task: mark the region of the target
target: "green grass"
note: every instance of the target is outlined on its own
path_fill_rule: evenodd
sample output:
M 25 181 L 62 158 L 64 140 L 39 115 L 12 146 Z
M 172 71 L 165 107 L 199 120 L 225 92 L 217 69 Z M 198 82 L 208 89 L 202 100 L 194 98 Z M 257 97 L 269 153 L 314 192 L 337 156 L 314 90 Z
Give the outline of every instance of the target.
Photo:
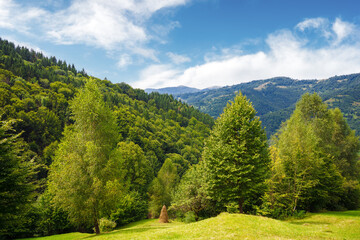
M 216 217 L 190 224 L 175 222 L 167 224 L 161 224 L 154 220 L 143 220 L 126 226 L 113 231 L 109 233 L 105 233 L 98 236 L 90 234 L 73 233 L 33 239 L 46 240 L 78 239 L 99 240 L 128 239 L 360 239 L 360 211 L 348 211 L 344 212 L 330 212 L 313 214 L 309 214 L 303 219 L 294 219 L 285 221 L 281 221 L 263 217 L 247 215 L 223 213 Z

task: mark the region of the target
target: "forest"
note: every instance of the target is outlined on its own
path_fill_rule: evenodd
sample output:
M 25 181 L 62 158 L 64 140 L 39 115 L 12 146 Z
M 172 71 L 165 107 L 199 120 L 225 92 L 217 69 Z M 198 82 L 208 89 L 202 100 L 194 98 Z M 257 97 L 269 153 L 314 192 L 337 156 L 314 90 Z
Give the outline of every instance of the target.
M 262 80 L 258 80 L 220 88 L 199 90 L 192 92 L 183 93 L 174 89 L 170 90 L 166 88 L 157 90 L 171 93 L 175 98 L 180 99 L 215 118 L 221 114 L 228 101 L 234 99 L 236 92 L 240 91 L 250 99 L 257 111 L 257 116 L 259 116 L 265 129 L 269 139 L 280 127 L 282 122 L 289 118 L 301 96 L 307 92 L 319 94 L 326 103 L 332 108 L 339 107 L 351 128 L 355 130 L 359 136 L 360 130 L 360 73 L 336 76 L 326 79 L 297 80 L 286 77 L 278 77 Z
M 216 216 L 222 212 L 253 214 L 282 219 L 292 216 L 299 216 L 308 211 L 358 209 L 360 205 L 360 164 L 359 157 L 360 145 L 359 138 L 349 126 L 341 111 L 337 108 L 330 109 L 317 93 L 304 94 L 298 102 L 292 114 L 269 140 L 253 105 L 247 97 L 239 91 L 216 120 L 170 95 L 155 93 L 148 94 L 139 89 L 135 89 L 124 83 L 115 84 L 89 75 L 83 70 L 79 71 L 70 64 L 0 39 L 0 152 L 1 156 L 0 163 L 0 237 L 4 239 L 48 235 L 77 231 L 101 233 L 106 230 L 145 218 L 157 218 L 163 205 L 167 206 L 170 217 L 189 222 Z

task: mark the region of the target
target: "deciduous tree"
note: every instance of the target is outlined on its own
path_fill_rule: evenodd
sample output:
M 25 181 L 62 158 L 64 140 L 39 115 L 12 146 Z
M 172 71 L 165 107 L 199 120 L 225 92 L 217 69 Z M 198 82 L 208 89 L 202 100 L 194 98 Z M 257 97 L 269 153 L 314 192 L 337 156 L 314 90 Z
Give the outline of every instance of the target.
M 116 146 L 118 137 L 118 132 L 115 117 L 109 107 L 105 105 L 102 95 L 95 80 L 90 79 L 83 90 L 77 95 L 70 105 L 73 114 L 73 118 L 75 122 L 73 126 L 66 129 L 62 140 L 56 153 L 55 159 L 51 167 L 49 179 L 49 188 L 54 197 L 55 202 L 69 213 L 70 220 L 77 224 L 84 224 L 88 227 L 92 225 L 98 235 L 99 232 L 99 220 L 104 212 L 109 212 L 109 208 L 113 207 L 116 202 L 115 199 L 119 196 L 121 188 L 119 163 L 117 158 L 111 158 L 112 153 Z

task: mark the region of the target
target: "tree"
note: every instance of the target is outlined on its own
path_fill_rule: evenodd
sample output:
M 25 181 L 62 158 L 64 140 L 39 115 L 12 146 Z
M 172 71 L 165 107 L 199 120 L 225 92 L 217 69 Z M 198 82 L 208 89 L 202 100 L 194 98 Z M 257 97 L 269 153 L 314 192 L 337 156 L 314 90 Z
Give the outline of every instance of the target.
M 74 125 L 65 129 L 64 136 L 55 155 L 55 158 L 50 170 L 49 181 L 49 187 L 50 191 L 54 196 L 54 201 L 62 208 L 69 213 L 69 217 L 72 222 L 79 225 L 94 226 L 96 234 L 100 234 L 99 225 L 99 220 L 103 214 L 109 212 L 115 204 L 116 200 L 120 193 L 121 188 L 119 162 L 118 158 L 111 158 L 112 153 L 116 146 L 118 137 L 118 132 L 115 117 L 109 107 L 105 105 L 103 98 L 98 85 L 95 80 L 90 79 L 86 84 L 84 89 L 78 94 L 70 104 L 70 108 L 73 114 Z
M 297 209 L 316 210 L 325 208 L 336 209 L 353 206 L 357 206 L 359 195 L 358 179 L 359 173 L 357 166 L 359 146 L 359 140 L 348 126 L 339 109 L 329 110 L 318 94 L 305 94 L 297 104 L 294 112 L 281 128 L 273 140 L 272 152 L 273 160 L 272 177 L 270 181 L 270 190 L 266 196 L 271 203 L 272 208 L 280 208 L 292 215 Z
M 122 181 L 130 191 L 137 191 L 143 195 L 145 195 L 147 189 L 150 182 L 154 177 L 152 171 L 149 161 L 145 158 L 144 153 L 140 146 L 132 142 L 120 142 L 117 147 L 114 153 L 113 157 L 119 159 L 120 165 L 120 176 L 122 179 Z
M 176 188 L 171 205 L 170 210 L 184 214 L 188 212 L 192 212 L 195 214 L 196 218 L 201 217 L 208 217 L 214 215 L 216 212 L 216 207 L 213 201 L 210 200 L 208 195 L 208 184 L 206 176 L 206 170 L 204 167 L 203 161 L 202 161 L 195 165 L 194 165 L 184 174 Z
M 149 205 L 149 209 L 153 218 L 159 216 L 160 211 L 163 205 L 165 205 L 169 207 L 172 199 L 172 195 L 179 178 L 177 172 L 176 166 L 172 162 L 170 158 L 167 158 L 158 173 L 158 175 L 152 182 L 149 188 L 149 194 L 150 198 Z
M 255 196 L 260 196 L 265 190 L 265 180 L 268 176 L 270 159 L 267 147 L 267 142 L 265 132 L 261 127 L 261 123 L 251 103 L 240 93 L 235 97 L 234 102 L 229 103 L 220 117 L 216 120 L 214 128 L 206 142 L 203 156 L 209 176 L 210 195 L 213 199 L 227 204 L 237 202 L 240 212 L 243 213 L 244 202 Z
M 17 231 L 21 231 L 21 226 L 26 220 L 24 216 L 33 200 L 35 188 L 36 166 L 31 155 L 30 155 L 26 145 L 20 137 L 21 134 L 14 134 L 12 127 L 15 121 L 13 120 L 0 122 L 0 187 L 0 237 L 5 236 L 11 237 Z

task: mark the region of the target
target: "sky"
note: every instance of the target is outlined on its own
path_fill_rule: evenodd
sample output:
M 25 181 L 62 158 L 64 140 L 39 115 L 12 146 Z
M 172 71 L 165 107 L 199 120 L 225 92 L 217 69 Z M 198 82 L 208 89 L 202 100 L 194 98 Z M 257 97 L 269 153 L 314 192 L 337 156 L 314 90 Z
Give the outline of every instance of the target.
M 0 37 L 13 42 L 17 45 L 25 46 L 75 65 L 78 70 L 84 69 L 90 75 L 116 83 L 124 82 L 136 88 L 159 88 L 183 85 L 202 89 L 207 87 L 232 85 L 250 81 L 282 76 L 298 79 L 323 79 L 333 76 L 360 72 L 360 1 L 354 0 L 119 0 L 0 0 Z

